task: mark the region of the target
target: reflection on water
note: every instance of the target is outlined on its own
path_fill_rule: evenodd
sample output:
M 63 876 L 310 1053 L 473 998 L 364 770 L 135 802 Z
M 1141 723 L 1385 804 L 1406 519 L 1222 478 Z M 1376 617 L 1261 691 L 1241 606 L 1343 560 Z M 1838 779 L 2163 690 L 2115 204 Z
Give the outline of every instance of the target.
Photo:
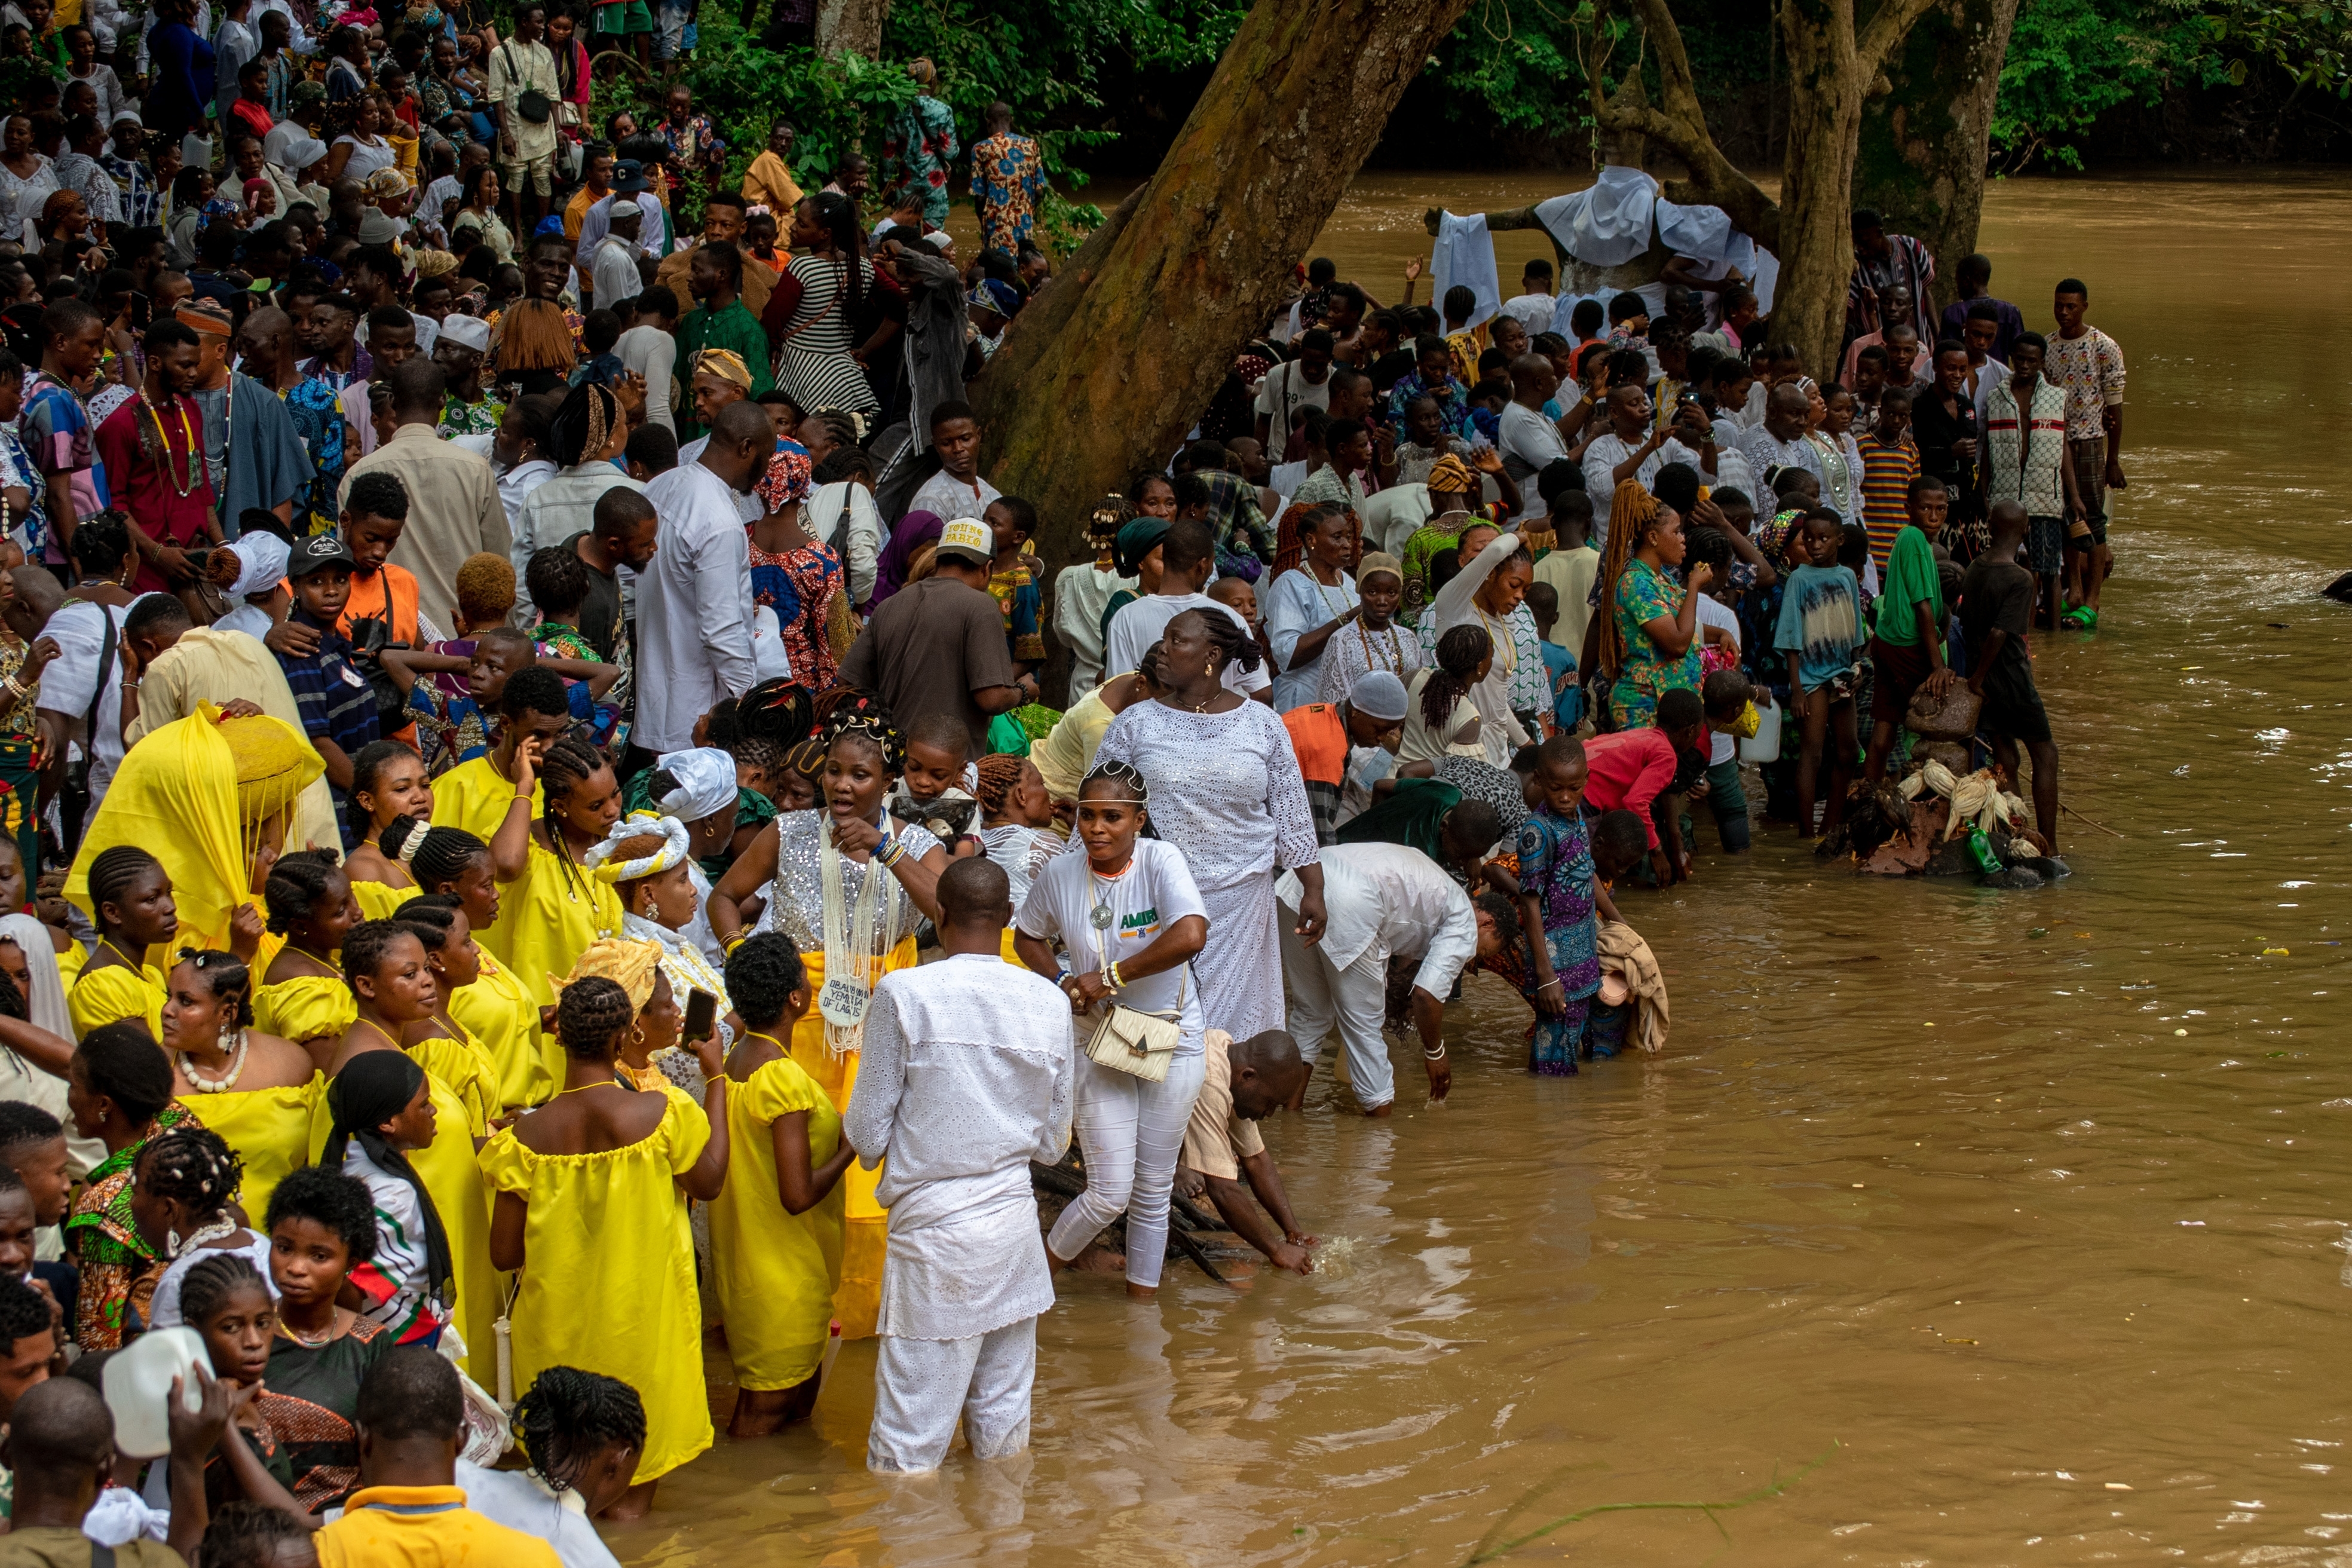
M 1675 1026 L 1668 1054 L 1538 1082 L 1516 1070 L 1524 1007 L 1483 977 L 1450 1021 L 1458 1058 L 1453 1102 L 1368 1125 L 1328 1099 L 1266 1128 L 1305 1224 L 1353 1243 L 1344 1278 L 1261 1278 L 1232 1293 L 1176 1267 L 1157 1307 L 1130 1306 L 1105 1279 L 1074 1279 L 1042 1327 L 1034 1451 L 1006 1467 L 956 1454 L 927 1481 L 865 1474 L 872 1346 L 848 1347 L 810 1427 L 714 1453 L 664 1484 L 656 1513 L 611 1538 L 630 1563 L 1109 1563 L 1453 1564 L 1602 1504 L 1734 1501 L 1828 1458 L 1788 1489 L 1728 1511 L 1603 1511 L 1507 1552 L 1505 1561 L 1763 1563 L 2352 1563 L 2352 1426 L 2340 1397 L 2352 1260 L 2352 1070 L 2342 1045 L 2352 748 L 2340 672 L 2352 661 L 2352 615 L 2312 592 L 2352 560 L 2352 510 L 2340 482 L 2352 326 L 2332 261 L 2352 253 L 2352 196 L 2342 178 L 2231 176 L 2006 184 L 1988 193 L 1983 239 L 2000 291 L 2045 331 L 2050 284 L 2076 274 L 2131 363 L 2126 468 L 2106 627 L 2035 643 L 2074 806 L 2122 838 L 2065 820 L 2072 881 L 2039 894 L 1853 880 L 1772 834 L 1744 868 L 1704 858 L 1701 882 L 1625 904 L 1669 970 Z M 1319 246 L 1387 299 L 1435 193 L 1459 206 L 1518 205 L 1551 192 L 1517 180 L 1362 179 Z M 1505 237 L 1506 283 L 1535 246 Z

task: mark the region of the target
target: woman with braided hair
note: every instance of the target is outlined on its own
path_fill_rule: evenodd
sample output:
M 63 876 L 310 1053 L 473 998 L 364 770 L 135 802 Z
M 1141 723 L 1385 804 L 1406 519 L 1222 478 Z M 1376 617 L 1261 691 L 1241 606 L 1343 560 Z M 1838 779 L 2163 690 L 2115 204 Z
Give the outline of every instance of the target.
M 149 1329 L 173 1327 L 181 1324 L 180 1293 L 186 1273 L 202 1258 L 220 1253 L 242 1254 L 262 1270 L 270 1265 L 268 1237 L 242 1224 L 236 1204 L 244 1169 L 236 1154 L 216 1132 L 203 1126 L 183 1125 L 155 1138 L 137 1155 L 129 1207 L 139 1235 L 163 1267 L 133 1289 L 132 1300 Z
M 430 820 L 433 800 L 428 769 L 416 751 L 400 741 L 380 740 L 362 748 L 352 760 L 353 781 L 350 794 L 355 813 L 365 814 L 367 824 L 360 844 L 346 857 L 345 870 L 366 919 L 386 918 L 418 889 L 404 851 L 411 852 L 421 830 L 411 827 L 395 836 L 389 831 L 395 820 L 404 817 L 420 824 Z
M 424 835 L 411 857 L 411 867 L 425 894 L 397 908 L 394 918 L 408 920 L 423 906 L 463 913 L 477 973 L 472 983 L 452 988 L 444 999 L 447 1013 L 487 1049 L 498 1077 L 502 1114 L 509 1115 L 542 1103 L 554 1093 L 562 1076 L 562 1054 L 541 1030 L 538 998 L 515 970 L 500 963 L 479 944 L 478 934 L 495 923 L 502 906 L 488 847 L 467 831 L 436 826 Z
M 179 927 L 171 879 L 160 861 L 145 849 L 128 844 L 112 847 L 84 862 L 89 911 L 99 934 L 68 992 L 68 1013 L 77 1039 L 84 1038 L 98 1026 L 125 1019 L 144 1021 L 152 1039 L 161 1036 L 160 1017 L 164 994 L 163 972 L 146 960 L 150 952 L 171 942 Z
M 465 1492 L 467 1508 L 497 1522 L 549 1542 L 567 1568 L 617 1568 L 617 1562 L 590 1522 L 625 1495 L 646 1440 L 646 1411 L 636 1391 L 622 1381 L 570 1366 L 549 1366 L 523 1393 L 511 1412 L 512 1433 L 530 1464 L 524 1471 L 488 1469 L 459 1458 L 454 1481 Z
M 269 933 L 283 939 L 285 944 L 268 964 L 253 998 L 253 1011 L 263 1032 L 298 1042 L 322 1068 L 352 1020 L 351 999 L 337 953 L 346 933 L 365 917 L 348 878 L 331 849 L 305 850 L 283 856 L 271 868 L 263 888 Z
M 826 752 L 817 809 L 781 814 L 719 881 L 707 906 L 711 925 L 727 952 L 750 933 L 740 901 L 765 896 L 757 928 L 789 936 L 806 967 L 816 1005 L 793 1027 L 790 1055 L 825 1091 L 837 1111 L 846 1107 L 856 1079 L 865 1009 L 881 976 L 916 963 L 915 928 L 924 919 L 937 920 L 936 885 L 948 862 L 947 848 L 925 828 L 889 818 L 884 802 L 905 767 L 905 741 L 873 699 L 854 693 L 835 702 L 826 721 Z M 853 1167 L 845 1176 L 844 1256 L 835 1310 L 848 1338 L 870 1336 L 878 1312 L 887 1215 L 873 1196 L 880 1173 Z
M 1113 492 L 1099 501 L 1089 517 L 1087 538 L 1095 553 L 1091 560 L 1079 561 L 1063 569 L 1053 581 L 1053 616 L 1055 634 L 1072 653 L 1068 689 L 1073 693 L 1084 692 L 1100 682 L 1104 653 L 1103 617 L 1114 594 L 1131 593 L 1138 587 L 1135 576 L 1119 573 L 1115 552 L 1119 530 L 1137 514 L 1126 496 Z
M 621 794 L 611 767 L 598 752 L 579 738 L 567 733 L 544 742 L 528 739 L 516 749 L 514 790 L 519 800 L 537 787 L 544 796 L 543 812 L 534 820 L 511 810 L 488 845 L 500 889 L 499 913 L 491 925 L 475 935 L 499 963 L 514 973 L 540 1007 L 553 1005 L 557 976 L 567 975 L 590 943 L 621 930 L 622 909 L 610 886 L 588 875 L 581 861 L 622 815 Z
M 1286 729 L 1271 709 L 1223 686 L 1223 671 L 1236 658 L 1251 669 L 1260 658 L 1255 639 L 1225 614 L 1192 608 L 1170 620 L 1160 645 L 1168 688 L 1163 694 L 1124 709 L 1105 731 L 1095 766 L 1115 760 L 1133 766 L 1147 782 L 1158 834 L 1183 853 L 1210 918 L 1206 942 L 1195 965 L 1207 1025 L 1244 1041 L 1286 1022 L 1275 883 L 1277 865 L 1297 872 L 1303 888 L 1297 934 L 1310 944 L 1321 937 L 1325 918 L 1318 844 L 1305 787 Z
M 117 1349 L 121 1343 L 133 1287 L 154 1268 L 159 1254 L 144 1238 L 132 1215 L 136 1163 L 150 1141 L 182 1127 L 201 1125 L 187 1109 L 173 1100 L 172 1064 L 139 1020 L 100 1025 L 83 1037 L 69 1063 L 67 1076 L 68 1110 L 74 1133 L 101 1142 L 108 1154 L 92 1167 L 64 1226 L 67 1247 L 81 1274 L 74 1337 L 86 1352 Z
M 1698 689 L 1701 676 L 1698 607 L 1712 573 L 1702 563 L 1692 566 L 1687 584 L 1677 584 L 1669 570 L 1683 563 L 1685 546 L 1681 517 L 1631 479 L 1619 486 L 1612 503 L 1612 527 L 1598 576 L 1605 615 L 1596 615 L 1587 634 L 1596 660 L 1591 667 L 1610 679 L 1609 706 L 1618 730 L 1649 727 L 1654 722 L 1658 699 L 1671 689 Z
M 255 991 L 250 968 L 228 952 L 184 949 L 167 978 L 167 996 L 161 1014 L 162 1045 L 173 1061 L 174 1097 L 205 1109 L 204 1122 L 237 1154 L 245 1173 L 239 1204 L 249 1214 L 265 1210 L 270 1191 L 289 1171 L 307 1162 L 310 1123 L 325 1083 L 311 1055 L 289 1038 L 255 1027 Z
M 491 1327 L 498 1311 L 498 1280 L 489 1262 L 488 1192 L 475 1153 L 499 1112 L 497 1069 L 484 1048 L 469 1037 L 453 1037 L 436 1021 L 440 1004 L 438 981 L 418 929 L 396 921 L 363 921 L 348 934 L 341 953 L 356 1015 L 329 1070 L 338 1080 L 352 1062 L 369 1053 L 399 1051 L 425 1070 L 435 1122 L 432 1140 L 411 1157 L 446 1233 L 456 1285 L 451 1321 L 465 1342 L 467 1366 L 486 1386 L 496 1380 L 496 1347 Z M 321 1156 L 330 1142 L 332 1118 L 313 1119 L 312 1152 Z
M 701 1320 L 686 1199 L 712 1202 L 722 1189 L 729 1156 L 728 1079 L 715 1035 L 694 1044 L 707 1083 L 702 1106 L 675 1086 L 633 1089 L 615 1069 L 615 1058 L 638 1017 L 626 992 L 613 980 L 592 976 L 565 986 L 555 1006 L 555 1031 L 566 1054 L 564 1087 L 548 1106 L 494 1134 L 479 1153 L 482 1172 L 496 1194 L 490 1245 L 495 1266 L 520 1274 L 510 1312 L 513 1380 L 528 1386 L 551 1366 L 586 1366 L 622 1379 L 646 1400 L 646 1434 L 626 1492 L 604 1511 L 608 1519 L 637 1519 L 652 1507 L 655 1482 L 709 1448 L 712 1434 L 702 1372 Z
M 986 857 L 1004 869 L 1011 883 L 1011 898 L 1016 912 L 1026 897 L 1032 881 L 1045 863 L 1066 847 L 1066 840 L 1053 831 L 1054 811 L 1042 773 L 1028 758 L 1009 753 L 997 753 L 979 759 L 974 794 L 982 813 L 980 837 Z

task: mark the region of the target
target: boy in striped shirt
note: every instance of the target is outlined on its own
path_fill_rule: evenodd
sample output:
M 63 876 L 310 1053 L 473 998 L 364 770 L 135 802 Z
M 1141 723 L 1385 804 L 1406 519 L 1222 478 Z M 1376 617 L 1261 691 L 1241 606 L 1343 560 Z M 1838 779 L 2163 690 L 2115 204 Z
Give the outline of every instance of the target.
M 1873 560 L 1883 577 L 1895 536 L 1908 520 L 1906 500 L 1912 483 L 1921 473 L 1920 456 L 1910 434 L 1913 395 L 1908 387 L 1893 386 L 1882 392 L 1874 425 L 1857 439 L 1864 468 L 1862 489 L 1864 522 Z

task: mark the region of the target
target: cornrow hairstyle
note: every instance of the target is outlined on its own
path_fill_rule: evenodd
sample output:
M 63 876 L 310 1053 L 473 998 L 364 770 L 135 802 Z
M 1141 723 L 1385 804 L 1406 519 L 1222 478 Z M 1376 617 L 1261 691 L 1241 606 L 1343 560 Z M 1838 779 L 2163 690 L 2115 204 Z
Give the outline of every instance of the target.
M 1244 671 L 1256 671 L 1262 661 L 1262 653 L 1255 637 L 1228 614 L 1196 608 L 1182 612 L 1179 618 L 1190 616 L 1198 618 L 1215 654 L 1219 673 L 1228 665 L 1238 661 Z
M 249 966 L 232 952 L 216 950 L 197 950 L 184 947 L 178 950 L 177 959 L 196 970 L 210 995 L 217 1002 L 235 997 L 234 1021 L 240 1027 L 249 1027 L 253 1024 L 252 981 Z
M 436 895 L 427 899 L 412 899 L 398 907 L 391 920 L 415 934 L 428 952 L 437 952 L 447 943 L 454 932 L 457 913 L 454 898 L 446 903 L 433 900 L 450 897 L 446 895 Z
M 578 1473 L 599 1453 L 613 1447 L 642 1451 L 647 1426 L 642 1401 L 635 1389 L 619 1380 L 568 1366 L 544 1368 L 512 1410 L 512 1428 L 541 1480 L 559 1493 L 572 1489 Z M 772 939 L 765 936 L 751 939 L 752 943 Z M 788 949 L 790 942 L 775 936 Z
M 562 864 L 566 879 L 576 889 L 586 890 L 584 875 L 575 862 L 567 838 L 556 820 L 559 805 L 606 763 L 604 758 L 589 743 L 570 733 L 557 738 L 541 756 L 538 768 L 543 792 L 542 822 L 546 824 L 548 839 Z
M 349 1268 L 373 1259 L 379 1244 L 373 1197 L 363 1180 L 319 1165 L 305 1165 L 290 1173 L 272 1192 L 262 1229 L 270 1233 L 288 1219 L 311 1220 L 338 1236 L 347 1248 Z
M 810 736 L 815 727 L 814 697 L 805 687 L 788 679 L 775 679 L 758 683 L 739 700 L 735 709 L 735 732 L 737 736 L 766 738 L 789 746 Z
M 892 723 L 887 710 L 876 698 L 854 690 L 834 705 L 824 721 L 823 738 L 827 753 L 845 737 L 879 749 L 887 773 L 894 779 L 904 772 L 906 739 Z
M 1475 907 L 1491 917 L 1507 946 L 1517 949 L 1525 939 L 1519 913 L 1513 901 L 1498 890 L 1489 889 L 1483 891 L 1473 900 Z
M 562 988 L 556 1005 L 556 1034 L 568 1057 L 593 1062 L 611 1059 L 622 1034 L 633 1025 L 635 1014 L 626 993 L 615 981 L 593 975 Z
M 1018 783 L 1025 758 L 1018 753 L 991 753 L 976 763 L 977 780 L 973 794 L 984 814 L 993 816 L 1002 811 L 1011 791 Z
M 524 579 L 529 592 L 542 618 L 551 614 L 562 615 L 577 611 L 590 592 L 587 568 L 574 549 L 556 544 L 535 552 L 528 563 Z
M 772 780 L 786 770 L 793 749 L 784 742 L 763 736 L 738 735 L 724 747 L 740 766 L 752 768 Z
M 1493 649 L 1490 637 L 1482 626 L 1465 624 L 1449 629 L 1439 638 L 1436 649 L 1436 665 L 1424 687 L 1422 701 L 1423 722 L 1433 732 L 1443 736 L 1455 707 L 1468 692 L 1475 672 Z
M 422 761 L 414 748 L 399 741 L 379 740 L 363 746 L 352 758 L 353 793 L 373 793 L 378 777 L 386 767 L 402 757 Z
M 488 846 L 477 837 L 462 829 L 432 825 L 407 857 L 407 866 L 421 889 L 432 889 L 438 883 L 456 880 L 476 858 L 488 855 Z M 387 840 L 417 824 L 418 819 L 404 816 L 394 819 L 383 836 Z
M 168 1058 L 148 1033 L 143 1019 L 116 1022 L 91 1030 L 77 1049 L 75 1061 L 89 1091 L 110 1100 L 133 1127 L 145 1127 L 173 1099 L 173 1070 Z
M 845 439 L 815 466 L 812 477 L 813 485 L 821 486 L 847 482 L 862 478 L 871 480 L 875 476 L 872 458 L 862 447 L 847 444 Z M 824 411 L 816 416 L 826 420 L 830 430 L 835 411 Z
M 214 1510 L 201 1541 L 198 1560 L 209 1568 L 272 1568 L 284 1550 L 296 1542 L 308 1551 L 312 1531 L 307 1522 L 279 1509 L 239 1499 Z
M 268 1286 L 247 1256 L 241 1252 L 217 1251 L 194 1265 L 183 1278 L 181 1303 L 183 1321 L 191 1325 L 200 1325 L 237 1292 L 248 1287 L 263 1291 L 267 1300 Z
M 51 1322 L 48 1299 L 15 1276 L 0 1276 L 0 1343 L 11 1348 L 25 1339 L 51 1334 Z
M 88 876 L 88 889 L 93 919 L 103 935 L 108 929 L 103 911 L 105 905 L 121 901 L 130 890 L 151 868 L 161 869 L 161 862 L 150 852 L 134 845 L 119 845 L 100 852 L 91 861 Z
M 275 863 L 265 882 L 264 895 L 268 914 L 268 930 L 274 934 L 287 935 L 295 924 L 308 921 L 341 869 L 335 851 L 327 849 L 303 849 L 285 854 Z
M 215 1131 L 192 1123 L 182 1123 L 150 1142 L 136 1158 L 134 1182 L 138 1190 L 155 1197 L 178 1200 L 195 1216 L 209 1217 L 223 1211 L 238 1191 L 243 1169 L 242 1160 Z
M 756 934 L 739 944 L 726 958 L 724 972 L 728 996 L 747 1026 L 763 1031 L 772 1029 L 787 1014 L 789 994 L 807 986 L 807 971 L 792 940 L 781 931 Z
M 0 1100 L 0 1163 L 13 1167 L 15 1155 L 17 1151 L 63 1136 L 64 1127 L 58 1118 L 40 1107 L 23 1100 Z
M 341 951 L 342 971 L 347 985 L 362 975 L 374 977 L 385 961 L 389 950 L 399 938 L 415 934 L 396 920 L 369 920 L 353 926 L 345 935 Z

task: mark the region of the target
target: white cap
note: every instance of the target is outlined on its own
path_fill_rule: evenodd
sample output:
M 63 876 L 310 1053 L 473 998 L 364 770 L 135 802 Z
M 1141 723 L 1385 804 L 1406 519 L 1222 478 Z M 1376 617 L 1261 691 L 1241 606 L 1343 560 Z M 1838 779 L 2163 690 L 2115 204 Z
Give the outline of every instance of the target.
M 458 345 L 478 353 L 487 351 L 490 345 L 491 331 L 489 323 L 477 317 L 460 314 L 453 311 L 440 322 L 439 336 Z
M 615 220 L 643 216 L 641 205 L 635 200 L 615 200 L 609 210 L 609 218 Z

